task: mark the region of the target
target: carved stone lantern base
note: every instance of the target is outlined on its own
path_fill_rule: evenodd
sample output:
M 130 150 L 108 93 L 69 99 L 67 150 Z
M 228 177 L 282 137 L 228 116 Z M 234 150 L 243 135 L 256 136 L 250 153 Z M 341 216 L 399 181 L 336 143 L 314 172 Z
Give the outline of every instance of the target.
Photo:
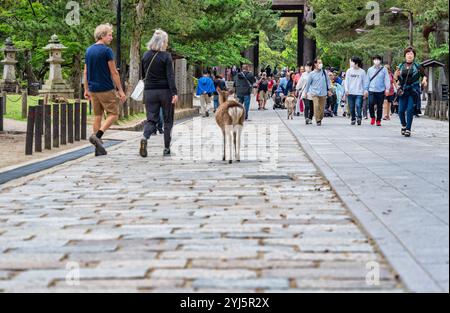
M 10 81 L 0 80 L 0 91 L 5 91 L 8 93 L 16 93 L 19 89 L 20 91 L 19 85 L 17 81 Z

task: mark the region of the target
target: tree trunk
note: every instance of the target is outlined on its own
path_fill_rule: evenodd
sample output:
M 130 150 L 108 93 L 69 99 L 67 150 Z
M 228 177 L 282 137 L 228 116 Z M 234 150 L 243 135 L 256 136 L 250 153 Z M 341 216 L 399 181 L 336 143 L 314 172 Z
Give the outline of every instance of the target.
M 429 41 L 430 35 L 436 29 L 435 25 L 424 25 L 422 32 L 422 33 L 424 40 L 424 48 L 423 46 L 424 52 L 424 58 L 425 60 L 430 58 L 430 54 L 431 50 Z
M 37 83 L 38 81 L 32 67 L 31 63 L 32 53 L 28 48 L 25 52 L 25 71 L 27 79 L 28 90 L 28 94 L 31 95 L 38 95 L 38 87 L 32 87 L 32 83 Z
M 437 25 L 437 30 L 435 34 L 436 38 L 436 44 L 438 47 L 446 43 L 448 43 L 449 27 L 449 23 L 447 19 L 443 20 L 441 20 Z M 440 60 L 442 61 L 446 64 L 445 71 L 445 76 L 447 83 L 449 80 L 449 62 L 448 58 L 443 59 L 445 60 Z
M 141 39 L 143 31 L 143 22 L 145 11 L 145 5 L 144 0 L 140 0 L 136 6 L 134 14 L 135 14 L 135 24 L 134 28 L 132 32 L 130 48 L 130 56 L 129 75 L 127 95 L 129 96 L 132 92 L 136 86 L 139 80 L 140 76 L 140 72 L 141 58 L 140 51 Z M 134 101 L 130 99 L 130 112 L 135 113 L 140 111 Z
M 82 54 L 78 53 L 73 56 L 72 74 L 71 81 L 71 85 L 74 90 L 74 94 L 76 99 L 80 99 L 81 95 L 81 77 L 82 73 L 81 68 L 81 55 Z

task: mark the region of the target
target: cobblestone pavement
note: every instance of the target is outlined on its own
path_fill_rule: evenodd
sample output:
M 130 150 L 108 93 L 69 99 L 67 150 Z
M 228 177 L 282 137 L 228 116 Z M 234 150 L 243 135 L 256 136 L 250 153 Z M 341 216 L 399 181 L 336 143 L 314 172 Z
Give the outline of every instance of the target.
M 304 149 L 328 180 L 340 197 L 377 244 L 390 263 L 397 271 L 405 285 L 413 292 L 448 292 L 449 288 L 449 123 L 421 117 L 414 120 L 412 139 L 401 136 L 398 116 L 393 116 L 392 121 L 383 121 L 383 127 L 371 126 L 368 121 L 364 121 L 362 126 L 351 126 L 348 119 L 341 117 L 327 118 L 322 127 L 307 127 L 302 117 L 286 123 L 296 136 Z
M 174 156 L 170 159 L 162 159 L 162 137 L 152 138 L 149 147 L 149 159 L 141 159 L 137 153 L 139 136 L 111 149 L 107 157 L 95 158 L 91 156 L 55 168 L 32 178 L 7 185 L 0 189 L 0 290 L 6 292 L 219 292 L 381 291 L 400 292 L 406 291 L 393 271 L 299 146 L 293 135 L 273 112 L 266 112 L 247 124 L 244 135 L 243 162 L 230 165 L 221 162 L 221 136 L 213 119 L 194 120 L 174 127 Z M 378 269 L 380 277 L 379 285 L 370 274 Z M 200 122 L 206 131 L 200 135 Z

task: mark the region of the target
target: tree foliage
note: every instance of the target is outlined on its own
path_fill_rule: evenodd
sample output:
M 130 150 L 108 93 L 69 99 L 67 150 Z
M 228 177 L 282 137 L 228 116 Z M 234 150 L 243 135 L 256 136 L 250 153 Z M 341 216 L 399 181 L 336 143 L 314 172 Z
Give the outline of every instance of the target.
M 431 46 L 431 53 L 427 51 L 431 43 L 428 38 L 424 38 L 424 32 L 427 28 L 431 28 L 442 19 L 448 19 L 448 2 L 444 0 L 393 0 L 379 1 L 381 13 L 380 18 L 380 25 L 370 26 L 366 25 L 366 17 L 370 11 L 365 0 L 337 0 L 333 1 L 323 0 L 311 0 L 310 4 L 314 7 L 316 14 L 316 27 L 308 26 L 308 34 L 317 40 L 318 48 L 321 55 L 335 66 L 346 66 L 347 60 L 353 55 L 360 55 L 368 61 L 371 55 L 376 53 L 381 55 L 390 54 L 393 62 L 398 62 L 403 56 L 403 49 L 409 44 L 408 27 L 408 18 L 406 14 L 400 14 L 382 13 L 392 7 L 398 7 L 412 11 L 415 19 L 414 30 L 414 44 L 418 51 L 419 59 L 432 56 L 443 59 L 448 53 L 448 45 Z M 358 28 L 362 28 L 368 31 L 360 35 L 354 31 Z
M 186 57 L 190 63 L 200 63 L 207 66 L 220 65 L 233 65 L 245 60 L 240 52 L 253 45 L 258 32 L 277 20 L 270 8 L 270 1 L 246 0 L 144 0 L 145 17 L 141 25 L 136 24 L 135 11 L 138 0 L 122 0 L 122 38 L 121 47 L 123 62 L 129 63 L 130 39 L 136 27 L 142 27 L 141 50 L 145 50 L 145 44 L 151 37 L 155 29 L 160 28 L 169 32 L 171 50 Z M 35 80 L 42 81 L 48 71 L 47 53 L 41 49 L 46 45 L 52 34 L 56 33 L 68 48 L 64 53 L 64 76 L 69 77 L 73 76 L 73 72 L 79 72 L 80 68 L 72 68 L 75 56 L 83 58 L 86 48 L 93 43 L 93 31 L 97 25 L 108 22 L 116 26 L 116 0 L 78 0 L 80 7 L 80 25 L 69 26 L 64 20 L 71 10 L 66 9 L 67 0 L 2 0 L 0 11 L 0 42 L 10 36 L 21 51 L 19 57 L 18 73 L 24 73 L 26 64 L 31 65 Z M 30 60 L 25 61 L 26 51 L 31 54 Z M 115 50 L 115 42 L 111 45 Z
M 136 20 L 136 6 L 140 0 L 122 0 L 122 62 L 129 65 L 131 41 L 137 27 L 142 29 L 140 41 L 142 51 L 156 28 L 162 28 L 170 34 L 170 50 L 186 57 L 191 64 L 201 64 L 207 66 L 228 66 L 244 62 L 241 52 L 254 44 L 256 37 L 261 33 L 261 65 L 295 66 L 297 38 L 297 29 L 292 20 L 282 19 L 270 9 L 271 0 L 144 0 L 145 17 L 139 26 Z M 32 80 L 43 81 L 48 72 L 47 53 L 42 50 L 54 32 L 68 48 L 64 53 L 64 75 L 69 78 L 78 77 L 81 70 L 83 57 L 86 48 L 93 43 L 93 32 L 96 25 L 108 22 L 116 26 L 116 0 L 76 0 L 80 5 L 80 25 L 69 26 L 64 20 L 71 11 L 65 8 L 69 0 L 2 0 L 0 11 L 0 43 L 10 36 L 20 50 L 18 68 L 19 76 L 23 78 L 25 72 L 30 72 Z M 382 14 L 380 26 L 366 26 L 365 19 L 369 11 L 366 7 L 367 0 L 309 0 L 316 12 L 316 27 L 307 27 L 307 35 L 317 40 L 319 53 L 329 65 L 345 67 L 351 55 L 358 54 L 367 59 L 374 53 L 384 54 L 387 50 L 395 61 L 401 58 L 403 49 L 408 43 L 408 20 L 406 15 Z M 392 6 L 407 8 L 413 11 L 416 23 L 414 30 L 415 44 L 419 51 L 419 57 L 435 57 L 443 60 L 448 58 L 448 42 L 439 31 L 443 20 L 448 20 L 448 4 L 446 0 L 386 0 L 379 2 L 383 11 Z M 369 32 L 359 35 L 355 32 L 355 28 L 366 28 Z
M 270 28 L 269 33 L 262 31 L 260 33 L 260 62 L 263 68 L 269 65 L 273 68 L 276 67 L 282 67 L 295 68 L 297 65 L 297 58 L 298 30 L 296 18 L 281 18 L 277 24 Z

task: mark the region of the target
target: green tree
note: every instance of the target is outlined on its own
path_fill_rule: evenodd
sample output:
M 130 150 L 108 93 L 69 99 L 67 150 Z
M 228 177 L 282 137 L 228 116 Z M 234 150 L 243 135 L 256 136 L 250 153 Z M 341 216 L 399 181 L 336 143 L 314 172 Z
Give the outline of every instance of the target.
M 233 65 L 245 60 L 241 57 L 241 51 L 252 45 L 259 30 L 272 23 L 275 18 L 270 8 L 271 1 L 242 0 L 122 0 L 123 11 L 122 39 L 121 51 L 130 51 L 129 55 L 123 52 L 123 64 L 130 64 L 130 82 L 135 83 L 138 56 L 155 29 L 160 27 L 170 34 L 170 46 L 173 51 L 183 55 L 192 63 L 200 63 L 206 65 Z M 74 77 L 74 72 L 80 72 L 80 67 L 76 59 L 82 60 L 85 50 L 93 41 L 93 31 L 96 25 L 107 22 L 115 24 L 115 1 L 107 0 L 86 0 L 80 1 L 81 24 L 77 26 L 69 26 L 63 21 L 67 12 L 65 0 L 4 0 L 0 9 L 0 41 L 10 36 L 23 51 L 18 71 L 24 73 L 25 64 L 29 64 L 32 80 L 43 81 L 49 67 L 45 62 L 47 55 L 42 49 L 52 34 L 57 33 L 68 48 L 63 54 L 66 61 L 64 75 L 68 77 Z M 30 59 L 25 62 L 25 55 Z M 75 63 L 77 68 L 71 68 Z
M 314 29 L 311 25 L 307 27 L 309 35 L 316 39 L 320 55 L 332 65 L 346 67 L 348 58 L 355 54 L 363 57 L 367 62 L 373 54 L 387 54 L 389 60 L 393 62 L 400 62 L 403 50 L 408 44 L 408 21 L 407 16 L 402 14 L 396 15 L 388 13 L 381 15 L 381 23 L 377 26 L 366 26 L 366 17 L 370 10 L 366 8 L 367 0 L 338 0 L 334 1 L 316 0 L 311 0 L 310 4 L 315 8 L 317 25 Z M 415 0 L 387 0 L 379 3 L 381 11 L 385 11 L 391 7 L 398 7 L 411 10 L 414 14 L 416 21 L 414 28 L 415 45 L 419 53 L 419 60 L 429 56 L 430 48 L 429 36 L 422 36 L 430 29 L 435 28 L 439 20 L 448 19 L 448 3 L 444 0 L 430 0 L 424 5 L 423 1 Z M 448 54 L 448 44 L 435 46 L 432 54 L 441 58 Z M 354 31 L 358 28 L 366 28 L 367 32 L 359 35 Z
M 260 31 L 260 62 L 263 67 L 270 65 L 273 69 L 275 66 L 282 67 L 295 68 L 297 65 L 297 54 L 298 36 L 297 20 L 290 18 L 281 18 L 274 26 L 276 30 L 271 27 L 271 32 L 272 36 L 267 35 L 264 31 Z M 275 34 L 280 37 L 276 37 L 272 35 Z

